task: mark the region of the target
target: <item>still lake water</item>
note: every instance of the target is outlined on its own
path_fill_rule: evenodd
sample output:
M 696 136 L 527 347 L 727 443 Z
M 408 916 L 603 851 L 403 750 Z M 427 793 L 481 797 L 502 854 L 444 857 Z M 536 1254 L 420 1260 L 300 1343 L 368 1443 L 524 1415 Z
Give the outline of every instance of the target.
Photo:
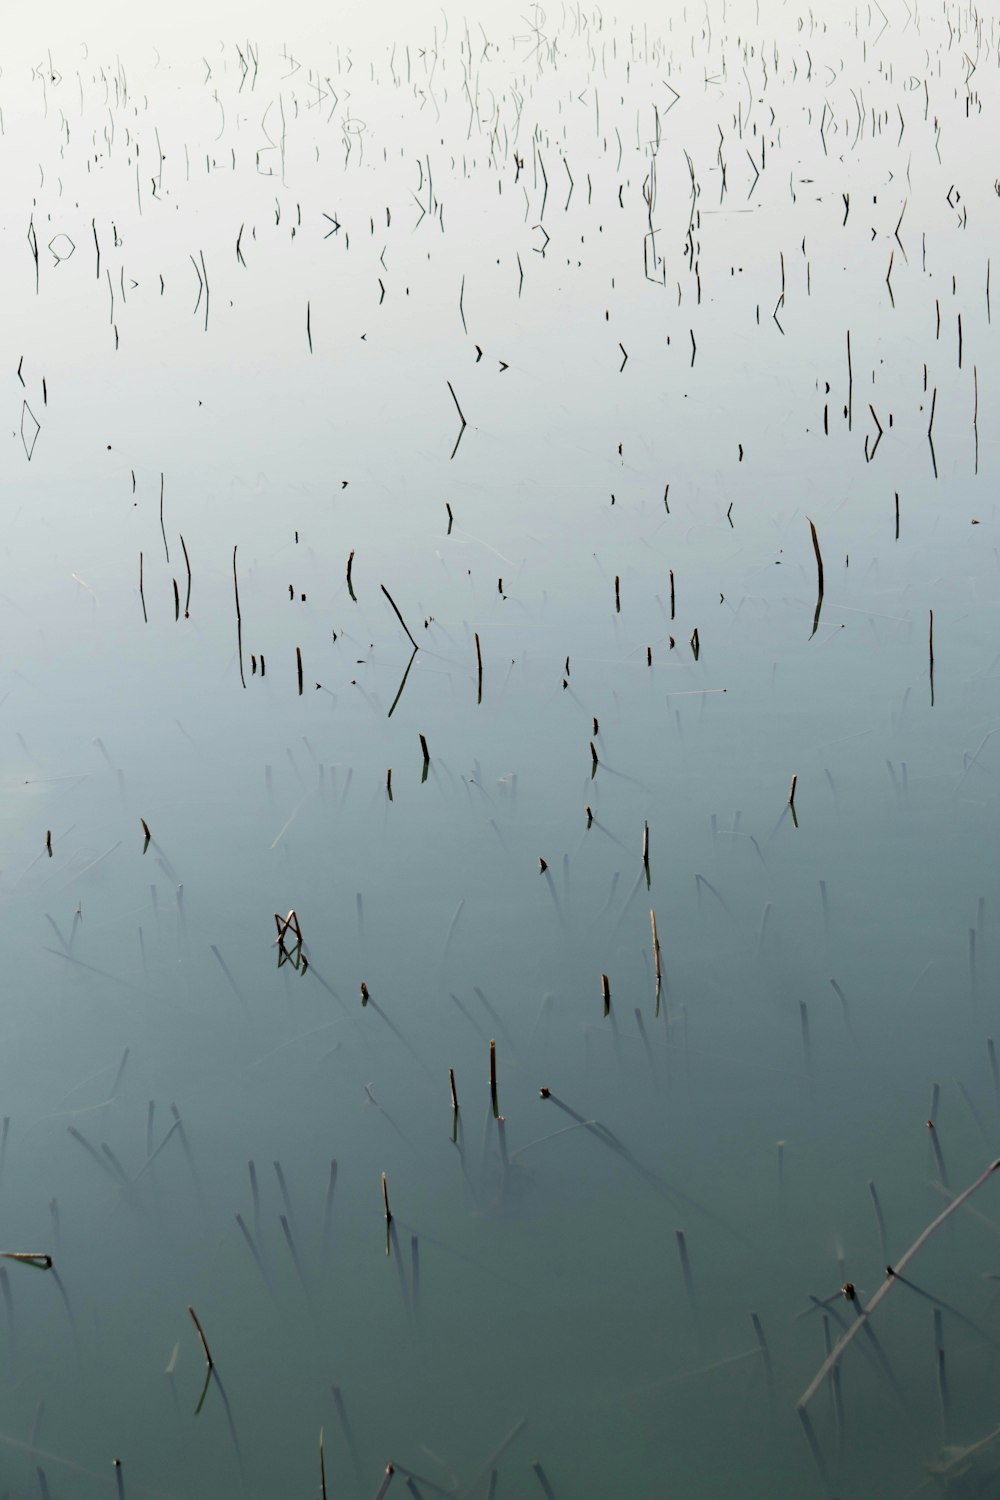
M 990 311 L 990 253 L 999 244 L 997 18 L 961 7 L 724 5 L 649 15 L 576 8 L 346 18 L 275 39 L 177 13 L 158 34 L 23 21 L 0 78 L 5 378 L 2 720 L 2 1249 L 51 1253 L 55 1272 L 2 1262 L 0 1495 L 320 1496 L 320 1431 L 329 1493 L 369 1500 L 383 1485 L 427 1497 L 997 1495 L 1000 1204 L 990 1182 L 928 1241 L 798 1413 L 813 1376 L 923 1228 L 1000 1153 L 996 848 L 1000 785 L 997 349 Z M 275 947 L 276 918 L 295 910 L 304 942 Z M 216 1365 L 202 1402 L 207 1363 L 188 1307 L 195 1308 Z

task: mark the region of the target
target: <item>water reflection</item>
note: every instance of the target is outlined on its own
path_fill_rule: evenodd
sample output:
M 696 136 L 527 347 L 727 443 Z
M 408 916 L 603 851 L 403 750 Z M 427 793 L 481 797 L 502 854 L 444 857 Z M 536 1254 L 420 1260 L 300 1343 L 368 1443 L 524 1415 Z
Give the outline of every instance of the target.
M 10 233 L 3 248 L 9 335 L 2 863 L 7 991 L 3 1028 L 0 1493 L 170 1495 L 374 1494 L 989 1495 L 995 1492 L 997 1066 L 993 1022 L 996 592 L 988 402 L 995 378 L 988 235 L 997 199 L 983 146 L 995 102 L 995 34 L 967 12 L 768 15 L 728 3 L 650 22 L 575 8 L 467 23 L 455 15 L 272 43 L 178 35 L 37 49 L 0 79 Z

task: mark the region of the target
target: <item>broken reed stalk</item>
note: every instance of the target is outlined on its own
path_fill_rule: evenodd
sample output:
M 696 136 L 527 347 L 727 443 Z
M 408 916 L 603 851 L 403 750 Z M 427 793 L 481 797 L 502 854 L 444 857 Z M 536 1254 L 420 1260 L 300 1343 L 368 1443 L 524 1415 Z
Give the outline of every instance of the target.
M 207 1365 L 210 1370 L 214 1369 L 214 1363 L 202 1326 L 192 1305 L 188 1305 L 187 1310 L 194 1323 L 206 1360 Z
M 933 428 L 936 406 L 937 387 L 935 386 L 933 390 L 929 423 L 927 431 L 927 435 L 931 453 L 933 470 L 935 479 L 938 479 L 938 470 L 936 460 L 936 453 L 933 441 Z
M 392 1224 L 392 1216 L 389 1204 L 386 1173 L 381 1173 L 381 1183 L 384 1206 L 385 1219 L 387 1226 Z
M 53 1259 L 50 1254 L 41 1252 L 0 1252 L 0 1258 L 8 1259 L 31 1266 L 36 1269 L 47 1270 L 52 1269 Z
M 423 756 L 424 765 L 427 766 L 430 760 L 429 751 L 426 738 L 421 732 L 419 735 L 419 739 Z
M 658 986 L 662 981 L 661 956 L 655 913 L 651 908 L 650 915 L 653 947 L 654 953 L 655 974 Z
M 449 1067 L 449 1079 L 451 1099 L 453 1111 L 456 1116 L 459 1112 L 459 1107 L 454 1069 Z
M 794 804 L 797 785 L 797 774 L 793 774 L 791 781 L 790 789 L 788 799 L 788 806 L 794 810 Z
M 467 423 L 456 395 L 450 381 L 446 381 L 454 403 L 462 424 L 451 457 L 454 458 L 456 452 L 460 441 L 466 427 Z
M 493 1113 L 495 1118 L 499 1117 L 497 1089 L 496 1060 L 496 1040 L 490 1039 L 490 1082 L 491 1098 Z
M 419 649 L 417 641 L 415 640 L 392 597 L 384 584 L 380 585 L 382 591 L 392 607 L 401 625 L 415 650 Z
M 480 639 L 477 632 L 474 637 L 475 641 L 477 660 L 478 691 L 477 702 L 481 705 L 482 699 L 483 667 Z
M 824 594 L 824 574 L 822 558 L 815 524 L 808 518 L 817 565 L 818 581 L 817 597 L 812 630 L 810 636 L 810 640 L 816 633 L 819 626 Z
M 865 1308 L 839 1339 L 798 1401 L 797 1409 L 808 1435 L 810 1430 L 806 1408 L 829 1374 L 837 1365 L 845 1349 L 861 1328 L 867 1326 L 873 1312 L 892 1287 L 896 1270 L 902 1270 L 916 1255 L 931 1236 L 957 1209 L 965 1204 L 1000 1167 L 1000 1157 L 991 1163 L 971 1185 L 949 1202 L 948 1206 L 926 1227 L 893 1267 L 887 1266 L 887 1277 L 876 1290 Z
M 303 668 L 301 648 L 297 646 L 296 653 L 298 692 L 300 697 L 303 693 Z
M 235 602 L 237 622 L 238 654 L 241 679 L 242 684 L 245 690 L 246 686 L 243 662 L 242 639 L 242 626 L 236 562 L 238 546 L 234 545 L 233 554 L 233 571 Z
M 144 622 L 148 624 L 148 616 L 145 603 L 144 594 L 143 571 L 144 562 L 142 550 L 140 551 L 139 568 L 139 589 L 144 618 Z
M 356 550 L 352 549 L 348 558 L 346 570 L 346 581 L 350 597 L 353 602 L 357 602 L 352 582 L 352 566 Z
M 327 1500 L 327 1491 L 325 1465 L 324 1442 L 324 1436 L 322 1427 L 321 1426 L 319 1437 L 319 1456 L 320 1462 L 321 1494 L 322 1500 Z
M 818 582 L 818 592 L 822 596 L 824 589 L 824 573 L 822 557 L 816 529 L 814 524 L 811 519 L 807 518 L 809 526 L 817 564 Z
M 394 1464 L 390 1462 L 386 1464 L 385 1474 L 373 1500 L 383 1500 L 386 1493 L 392 1480 L 395 1470 Z
M 180 538 L 187 571 L 187 589 L 184 610 L 184 617 L 189 619 L 189 610 L 192 581 L 192 577 L 190 563 L 185 541 L 181 533 Z
M 642 860 L 648 887 L 650 883 L 649 837 L 649 825 L 647 819 L 644 824 L 642 855 Z
M 607 974 L 602 973 L 601 977 L 603 1008 L 604 1006 L 604 1016 L 606 1017 L 610 1014 L 611 1004 L 611 1000 L 609 978 Z
M 159 510 L 160 514 L 161 530 L 164 542 L 166 560 L 169 566 L 169 549 L 166 536 L 164 521 L 164 475 L 161 471 L 160 496 L 160 505 Z

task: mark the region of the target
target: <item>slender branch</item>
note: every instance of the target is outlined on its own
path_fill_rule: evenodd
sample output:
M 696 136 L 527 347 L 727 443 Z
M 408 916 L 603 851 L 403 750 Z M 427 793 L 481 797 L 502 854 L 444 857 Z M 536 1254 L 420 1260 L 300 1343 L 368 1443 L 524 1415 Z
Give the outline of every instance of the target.
M 864 1311 L 840 1338 L 797 1403 L 801 1415 L 828 1375 L 835 1368 L 847 1346 L 867 1323 L 878 1304 L 888 1293 L 894 1283 L 896 1270 L 901 1271 L 915 1256 L 931 1236 L 954 1212 L 971 1198 L 1000 1167 L 1000 1157 L 992 1162 L 972 1184 L 950 1202 L 946 1208 L 927 1226 L 893 1267 L 887 1267 L 887 1278 L 876 1290 Z

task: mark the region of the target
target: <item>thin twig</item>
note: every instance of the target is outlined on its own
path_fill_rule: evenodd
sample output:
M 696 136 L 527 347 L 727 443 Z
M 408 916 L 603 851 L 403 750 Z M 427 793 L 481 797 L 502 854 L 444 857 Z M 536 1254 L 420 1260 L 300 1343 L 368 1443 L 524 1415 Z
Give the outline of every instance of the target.
M 392 597 L 384 584 L 380 585 L 382 590 L 393 609 L 398 619 L 415 650 L 419 649 L 417 641 L 415 640 Z
M 797 1403 L 800 1416 L 831 1370 L 836 1366 L 848 1344 L 867 1323 L 879 1302 L 887 1295 L 893 1284 L 896 1270 L 902 1270 L 919 1251 L 934 1232 L 986 1182 L 1000 1167 L 1000 1157 L 992 1162 L 971 1185 L 951 1201 L 945 1209 L 927 1226 L 893 1267 L 887 1267 L 887 1278 L 876 1290 L 864 1310 L 840 1338 Z

